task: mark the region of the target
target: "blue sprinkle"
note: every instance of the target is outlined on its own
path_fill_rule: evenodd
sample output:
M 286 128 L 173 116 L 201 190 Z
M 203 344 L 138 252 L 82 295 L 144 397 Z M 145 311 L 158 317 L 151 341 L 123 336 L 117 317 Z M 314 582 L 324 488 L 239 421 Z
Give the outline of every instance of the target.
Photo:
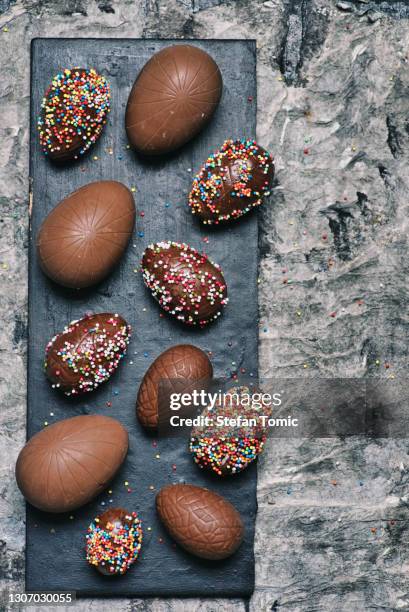
M 119 391 L 118 390 L 114 390 L 113 392 L 115 396 L 119 395 Z
M 287 489 L 287 493 L 289 496 L 292 492 L 292 489 L 290 488 Z
M 170 203 L 165 203 L 165 208 L 169 208 L 170 207 Z
M 267 333 L 268 329 L 269 328 L 264 328 L 263 331 L 265 333 Z
M 144 233 L 145 232 L 141 231 L 138 233 L 139 237 L 142 237 L 140 238 L 144 237 Z
M 148 352 L 144 352 L 144 357 L 147 358 L 148 356 Z

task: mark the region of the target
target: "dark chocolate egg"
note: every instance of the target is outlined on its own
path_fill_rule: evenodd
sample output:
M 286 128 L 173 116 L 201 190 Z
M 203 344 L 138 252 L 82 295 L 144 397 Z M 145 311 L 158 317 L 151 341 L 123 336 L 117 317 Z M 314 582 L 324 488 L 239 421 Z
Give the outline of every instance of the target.
M 145 283 L 164 310 L 185 324 L 203 326 L 216 319 L 221 315 L 222 309 L 228 302 L 226 282 L 218 265 L 210 261 L 207 255 L 201 253 L 186 244 L 167 241 L 151 245 L 145 250 L 142 261 L 142 272 Z
M 79 320 L 71 322 L 62 332 L 53 337 L 46 347 L 45 372 L 53 387 L 62 391 L 68 396 L 81 394 L 92 391 L 110 378 L 126 353 L 131 331 L 130 327 L 123 318 L 116 314 L 108 313 L 101 313 L 87 316 Z
M 177 484 L 164 487 L 156 497 L 156 508 L 161 520 L 173 539 L 182 547 L 192 554 L 206 559 L 215 560 L 223 559 L 233 554 L 241 544 L 244 532 L 244 526 L 240 515 L 231 503 L 219 495 L 207 489 L 187 484 Z
M 268 195 L 274 174 L 274 167 L 273 160 L 269 153 L 252 140 L 226 140 L 221 148 L 208 158 L 199 173 L 194 179 L 189 198 L 189 205 L 193 213 L 197 215 L 204 224 L 210 225 L 237 219 L 262 203 L 263 196 Z
M 132 234 L 135 220 L 135 206 L 132 194 L 123 184 L 115 181 L 98 181 L 84 186 L 68 196 L 51 211 L 42 224 L 37 239 L 37 246 L 39 261 L 44 272 L 53 280 L 63 286 L 78 289 L 94 285 L 102 280 L 114 269 L 124 252 Z
M 222 78 L 218 66 L 206 52 L 192 45 L 178 44 L 163 49 L 154 55 L 145 65 L 138 76 L 130 93 L 126 111 L 125 123 L 128 139 L 136 150 L 146 155 L 160 155 L 178 149 L 197 134 L 211 118 L 219 103 L 222 91 Z
M 142 529 L 141 522 L 135 512 L 130 513 L 121 508 L 113 508 L 96 517 L 89 527 L 86 537 L 86 558 L 89 564 L 94 566 L 100 573 L 107 576 L 120 575 L 124 574 L 138 558 L 142 543 Z
M 136 406 L 138 419 L 143 426 L 150 429 L 157 429 L 159 420 L 161 384 L 164 395 L 168 396 L 171 392 L 186 393 L 191 393 L 195 390 L 206 389 L 213 375 L 212 365 L 207 355 L 200 349 L 191 345 L 177 345 L 166 350 L 157 357 L 145 374 L 139 389 Z M 169 404 L 164 400 L 164 413 Z M 162 387 L 166 385 L 166 390 Z
M 54 160 L 61 162 L 73 160 L 83 155 L 101 135 L 110 107 L 109 101 L 110 95 L 108 83 L 105 78 L 93 69 L 78 68 L 66 69 L 55 75 L 43 98 L 38 124 L 40 143 L 44 153 Z
M 196 464 L 200 467 L 214 472 L 220 476 L 234 475 L 246 469 L 258 456 L 262 452 L 266 439 L 267 428 L 261 417 L 269 417 L 272 409 L 259 398 L 263 396 L 258 390 L 244 386 L 231 388 L 221 395 L 221 399 L 213 408 L 205 408 L 202 414 L 204 426 L 200 425 L 191 430 L 190 451 Z
M 98 415 L 83 415 L 60 421 L 49 426 L 33 436 L 20 452 L 16 466 L 16 477 L 18 486 L 25 497 L 32 505 L 46 512 L 59 513 L 73 510 L 87 503 L 103 491 L 124 461 L 128 448 L 128 435 L 126 429 L 115 419 Z

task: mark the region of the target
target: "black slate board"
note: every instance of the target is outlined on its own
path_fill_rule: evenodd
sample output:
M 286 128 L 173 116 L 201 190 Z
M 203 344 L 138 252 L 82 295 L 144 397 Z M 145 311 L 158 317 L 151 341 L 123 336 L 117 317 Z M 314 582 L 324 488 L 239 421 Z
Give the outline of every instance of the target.
M 258 364 L 257 246 L 258 240 L 257 214 L 250 215 L 229 229 L 211 231 L 202 229 L 192 217 L 186 203 L 192 177 L 206 157 L 228 137 L 255 137 L 256 119 L 256 50 L 254 41 L 193 41 L 213 56 L 221 69 L 224 85 L 222 101 L 210 126 L 192 142 L 170 158 L 154 162 L 143 161 L 128 149 L 124 129 L 124 112 L 129 91 L 138 72 L 151 55 L 174 41 L 119 39 L 35 39 L 32 45 L 30 173 L 32 180 L 32 205 L 29 272 L 28 438 L 42 429 L 45 421 L 52 422 L 79 414 L 96 412 L 118 418 L 130 432 L 130 450 L 126 461 L 112 485 L 112 494 L 107 493 L 73 514 L 74 518 L 47 515 L 27 506 L 26 588 L 32 590 L 76 590 L 79 595 L 164 596 L 248 596 L 254 587 L 253 537 L 256 508 L 256 465 L 234 479 L 219 480 L 200 471 L 187 453 L 184 440 L 173 438 L 156 442 L 144 434 L 135 419 L 134 406 L 138 385 L 150 362 L 169 346 L 182 342 L 193 343 L 211 352 L 216 376 L 223 377 L 243 368 L 256 376 Z M 79 294 L 61 289 L 46 279 L 39 268 L 35 247 L 35 237 L 42 221 L 50 210 L 67 194 L 85 184 L 100 179 L 116 179 L 135 189 L 137 210 L 145 212 L 144 218 L 138 215 L 135 236 L 121 264 L 111 277 L 95 289 Z M 150 243 L 163 239 L 183 241 L 206 252 L 222 266 L 229 289 L 230 303 L 220 321 L 204 330 L 192 331 L 164 316 L 145 288 L 140 274 L 136 273 L 143 250 Z M 44 349 L 50 337 L 72 319 L 79 318 L 87 311 L 112 311 L 122 314 L 135 329 L 128 355 L 110 383 L 79 401 L 70 401 L 51 389 L 42 372 Z M 38 142 L 36 123 L 42 97 L 53 75 L 64 68 L 73 66 L 94 67 L 108 77 L 112 92 L 112 108 L 106 128 L 98 143 L 84 159 L 69 167 L 57 168 L 42 154 Z M 236 555 L 225 561 L 214 564 L 197 559 L 174 546 L 155 517 L 154 500 L 156 492 L 166 483 L 181 481 L 206 486 L 226 496 L 240 511 L 246 523 L 245 541 Z M 94 516 L 108 507 L 118 505 L 138 511 L 143 521 L 145 536 L 143 553 L 135 568 L 119 579 L 105 579 L 84 561 L 84 533 Z

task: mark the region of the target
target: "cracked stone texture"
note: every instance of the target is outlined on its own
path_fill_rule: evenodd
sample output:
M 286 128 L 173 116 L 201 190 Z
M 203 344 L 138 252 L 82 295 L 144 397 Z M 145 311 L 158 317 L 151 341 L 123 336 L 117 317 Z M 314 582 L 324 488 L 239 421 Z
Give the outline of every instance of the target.
M 276 156 L 277 178 L 271 202 L 261 212 L 260 367 L 262 376 L 366 377 L 407 375 L 409 322 L 407 307 L 409 205 L 407 200 L 409 148 L 409 31 L 407 2 L 304 0 L 147 0 L 143 2 L 104 0 L 0 1 L 1 115 L 0 199 L 1 205 L 0 302 L 3 315 L 0 333 L 0 475 L 0 589 L 22 589 L 24 573 L 24 505 L 13 479 L 14 461 L 25 439 L 25 368 L 27 290 L 29 50 L 31 38 L 38 36 L 258 38 L 258 140 Z M 318 611 L 409 610 L 408 447 L 406 440 L 353 440 L 271 440 L 259 466 L 258 513 L 256 543 L 256 586 L 249 610 Z M 74 608 L 80 610 L 245 611 L 244 600 L 143 600 L 83 601 Z

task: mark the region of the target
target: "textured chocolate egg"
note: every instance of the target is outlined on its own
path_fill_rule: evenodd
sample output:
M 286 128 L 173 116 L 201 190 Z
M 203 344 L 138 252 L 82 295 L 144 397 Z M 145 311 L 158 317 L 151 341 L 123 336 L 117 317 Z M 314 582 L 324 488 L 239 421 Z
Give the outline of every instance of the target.
M 200 171 L 194 179 L 189 198 L 189 204 L 193 214 L 197 215 L 204 224 L 210 225 L 237 219 L 262 203 L 263 196 L 268 195 L 274 174 L 274 167 L 273 160 L 269 153 L 252 140 L 226 140 L 221 148 L 209 157 Z
M 108 313 L 101 313 L 87 316 L 79 320 L 71 322 L 62 332 L 53 337 L 46 347 L 45 372 L 53 387 L 59 389 L 69 396 L 81 394 L 92 391 L 110 378 L 126 353 L 131 331 L 130 327 L 123 318 L 116 314 Z
M 231 503 L 219 495 L 204 488 L 186 484 L 177 484 L 164 487 L 156 497 L 156 508 L 162 522 L 172 537 L 178 544 L 189 552 L 199 557 L 212 560 L 223 559 L 233 554 L 242 542 L 244 531 L 244 526 L 240 515 Z
M 93 565 L 103 575 L 111 576 L 125 573 L 138 558 L 142 543 L 142 529 L 141 522 L 135 512 L 130 513 L 120 507 L 108 510 L 95 518 L 89 527 L 86 537 L 86 558 L 89 564 Z
M 180 147 L 196 135 L 211 118 L 219 103 L 222 91 L 222 78 L 218 66 L 206 52 L 191 45 L 179 44 L 164 48 L 154 55 L 145 65 L 138 76 L 130 93 L 127 105 L 125 123 L 128 139 L 136 150 L 144 154 L 153 155 L 165 154 Z
M 163 413 L 168 406 L 164 397 L 159 401 L 160 390 L 159 388 L 162 384 L 163 394 L 167 396 L 172 392 L 185 393 L 191 393 L 195 390 L 206 389 L 213 375 L 212 365 L 207 355 L 200 349 L 191 345 L 176 345 L 162 352 L 151 365 L 145 374 L 139 389 L 136 408 L 139 421 L 145 428 L 156 429 L 158 425 L 159 415 L 163 401 Z M 163 387 L 166 384 L 166 393 Z
M 41 226 L 37 240 L 37 246 L 39 261 L 44 272 L 53 280 L 63 286 L 78 289 L 95 285 L 108 275 L 116 266 L 124 252 L 131 237 L 135 220 L 135 206 L 132 194 L 123 184 L 115 181 L 98 181 L 84 186 L 71 194 L 58 204 L 48 215 Z
M 210 261 L 208 257 L 187 245 L 174 242 L 167 241 L 151 245 L 145 250 L 142 261 L 142 272 L 145 283 L 164 310 L 185 324 L 203 326 L 216 319 L 221 315 L 222 309 L 228 302 L 226 282 L 218 265 Z
M 109 101 L 110 95 L 108 83 L 105 78 L 93 69 L 78 68 L 66 69 L 55 75 L 43 98 L 40 116 L 38 120 L 38 128 L 41 147 L 46 155 L 58 162 L 70 161 L 83 155 L 101 135 L 110 107 Z
M 216 403 L 214 407 L 205 409 L 202 414 L 203 423 L 211 423 L 194 427 L 191 432 L 190 451 L 196 464 L 201 468 L 210 470 L 221 476 L 234 475 L 246 469 L 258 456 L 263 450 L 267 435 L 267 429 L 261 417 L 271 415 L 271 406 L 264 404 L 261 393 L 257 389 L 244 386 L 239 386 L 227 390 Z M 218 424 L 223 421 L 223 425 Z
M 128 434 L 124 427 L 116 420 L 108 417 L 96 415 L 84 415 L 67 419 L 50 425 L 32 437 L 20 452 L 16 466 L 16 478 L 18 486 L 25 497 L 32 505 L 44 511 L 55 513 L 71 511 L 87 503 L 103 491 L 114 476 L 124 460 L 128 449 Z

